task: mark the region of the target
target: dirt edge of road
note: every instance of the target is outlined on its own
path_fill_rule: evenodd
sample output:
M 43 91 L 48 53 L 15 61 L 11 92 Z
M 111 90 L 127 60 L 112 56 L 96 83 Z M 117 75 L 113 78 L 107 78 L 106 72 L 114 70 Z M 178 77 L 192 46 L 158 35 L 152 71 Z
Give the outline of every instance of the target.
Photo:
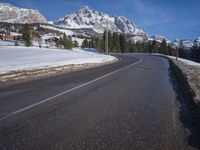
M 72 72 L 84 70 L 93 68 L 118 62 L 119 61 L 116 57 L 116 59 L 108 62 L 102 63 L 92 64 L 88 64 L 70 65 L 60 66 L 56 67 L 52 67 L 41 69 L 27 70 L 17 71 L 9 72 L 11 73 L 0 74 L 0 87 L 3 87 L 9 85 L 26 82 L 29 81 L 40 79 L 53 76 L 62 74 Z
M 199 139 L 200 135 L 200 104 L 195 101 L 195 93 L 191 87 L 189 82 L 187 78 L 183 72 L 177 64 L 171 59 L 167 58 L 169 62 L 171 75 L 174 79 L 176 83 L 175 83 L 180 94 L 185 103 L 187 108 L 188 108 L 189 112 L 191 115 L 191 120 L 192 124 L 195 128 L 195 132 L 197 132 L 197 135 Z M 200 140 L 198 139 L 198 143 L 197 147 L 200 148 Z

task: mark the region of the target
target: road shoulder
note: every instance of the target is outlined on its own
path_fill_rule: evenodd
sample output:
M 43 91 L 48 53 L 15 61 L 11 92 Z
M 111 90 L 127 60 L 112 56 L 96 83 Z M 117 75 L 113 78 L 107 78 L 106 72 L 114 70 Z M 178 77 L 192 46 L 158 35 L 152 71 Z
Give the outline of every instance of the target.
M 52 67 L 40 69 L 27 70 L 17 71 L 9 72 L 11 73 L 0 74 L 0 87 L 22 83 L 30 81 L 35 81 L 33 80 L 41 79 L 45 78 L 59 75 L 63 74 L 68 73 L 90 69 L 98 67 L 115 63 L 116 63 L 119 61 L 117 58 L 114 60 L 103 63 L 89 63 L 85 64 L 67 65 L 55 67 Z

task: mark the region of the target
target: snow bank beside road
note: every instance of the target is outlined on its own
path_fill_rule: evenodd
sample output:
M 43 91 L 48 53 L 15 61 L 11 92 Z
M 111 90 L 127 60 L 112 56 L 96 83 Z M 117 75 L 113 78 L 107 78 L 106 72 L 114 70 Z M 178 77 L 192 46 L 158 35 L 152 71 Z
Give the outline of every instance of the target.
M 116 59 L 115 57 L 91 52 L 87 52 L 79 49 L 75 49 L 71 51 L 69 50 L 64 50 L 39 48 L 13 47 L 15 46 L 11 47 L 0 47 L 0 74 L 7 73 L 14 71 L 31 70 L 36 69 L 40 69 L 54 67 L 68 65 L 90 64 L 103 63 L 111 61 L 113 61 Z
M 189 60 L 181 58 L 178 58 L 178 61 L 184 63 L 186 65 L 193 66 L 200 67 L 200 63 L 199 63 Z M 176 60 L 176 57 L 172 56 L 164 55 L 174 60 Z
M 184 101 L 185 99 L 185 104 L 181 102 L 183 104 L 182 107 L 185 107 L 186 104 L 188 109 L 189 110 L 191 115 L 192 123 L 196 129 L 196 132 L 199 136 L 200 134 L 200 90 L 200 68 L 199 63 L 197 63 L 183 59 L 178 59 L 178 62 L 177 60 L 173 58 L 170 62 L 170 66 L 172 73 L 174 79 L 175 77 L 176 81 L 175 90 L 178 86 L 179 92 L 178 90 L 179 95 L 181 92 L 181 99 L 182 97 Z
M 199 63 L 185 59 L 182 58 L 178 58 L 178 60 L 176 60 L 176 57 L 172 56 L 165 55 L 159 54 L 155 54 L 155 55 L 167 57 L 172 59 L 172 61 L 181 71 L 185 77 L 190 87 L 195 94 L 194 97 L 194 102 L 196 103 L 200 103 L 200 63 Z M 199 106 L 199 112 L 200 110 L 200 104 Z
M 179 58 L 178 59 L 178 60 L 187 65 L 200 67 L 200 63 L 195 62 L 190 60 Z M 176 58 L 171 56 L 171 58 L 175 59 Z
M 178 62 L 179 61 L 185 64 L 185 65 L 194 66 L 200 67 L 200 63 L 199 63 L 189 60 L 181 58 L 178 58 Z M 154 53 L 154 55 L 163 56 L 176 60 L 176 57 L 167 55 Z

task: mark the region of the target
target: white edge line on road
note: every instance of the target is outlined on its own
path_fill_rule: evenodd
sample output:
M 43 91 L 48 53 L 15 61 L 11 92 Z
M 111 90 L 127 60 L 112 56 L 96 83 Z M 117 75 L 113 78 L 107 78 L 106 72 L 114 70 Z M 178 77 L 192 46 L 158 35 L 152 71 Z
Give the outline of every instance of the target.
M 85 83 L 73 88 L 66 91 L 64 91 L 58 94 L 43 100 L 41 100 L 41 101 L 28 106 L 13 112 L 8 114 L 5 116 L 1 118 L 0 119 L 0 120 L 4 120 L 12 116 L 13 115 L 23 112 L 39 105 L 54 99 L 68 93 L 80 88 L 81 88 L 88 85 L 93 83 L 97 81 L 107 77 L 123 70 L 130 67 L 142 62 L 143 60 L 142 58 L 138 58 L 140 59 L 138 62 L 134 63 L 122 68 L 109 73 L 105 75 L 90 81 Z

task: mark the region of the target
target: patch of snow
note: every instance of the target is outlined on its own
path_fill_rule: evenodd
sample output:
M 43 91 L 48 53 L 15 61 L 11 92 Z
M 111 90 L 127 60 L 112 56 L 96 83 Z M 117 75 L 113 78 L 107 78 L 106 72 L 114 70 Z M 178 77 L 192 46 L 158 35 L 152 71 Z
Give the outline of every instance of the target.
M 185 64 L 192 66 L 196 66 L 200 67 L 200 63 L 199 63 L 189 60 L 181 58 L 179 58 L 177 59 Z M 175 57 L 171 57 L 174 59 L 175 59 Z
M 22 34 L 15 32 L 11 32 L 9 33 L 13 36 L 22 36 Z
M 73 31 L 65 29 L 61 29 L 51 26 L 45 25 L 41 25 L 39 26 L 45 29 L 48 29 L 61 32 L 62 33 L 64 33 L 68 36 L 76 35 L 75 34 Z
M 0 40 L 0 46 L 14 46 L 15 45 L 14 41 L 6 41 Z

